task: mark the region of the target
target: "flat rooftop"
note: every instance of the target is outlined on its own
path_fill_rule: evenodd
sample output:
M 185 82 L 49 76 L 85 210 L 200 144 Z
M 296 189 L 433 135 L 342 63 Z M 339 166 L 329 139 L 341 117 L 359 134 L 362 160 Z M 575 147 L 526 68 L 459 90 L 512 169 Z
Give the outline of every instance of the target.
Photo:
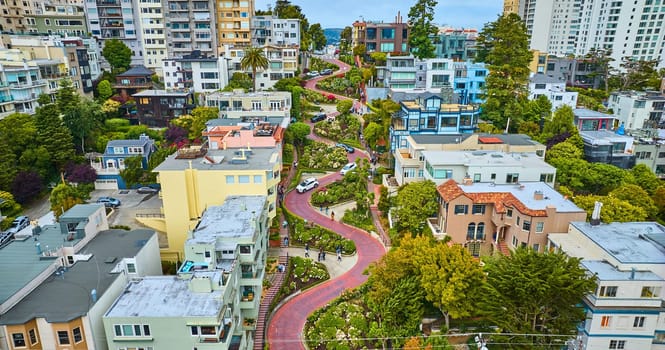
M 165 90 L 143 90 L 143 91 L 136 93 L 131 96 L 136 97 L 145 97 L 162 96 L 166 96 L 185 97 L 191 95 L 191 92 L 187 91 Z
M 479 139 L 479 144 L 482 144 L 482 138 L 488 138 L 500 140 L 504 144 L 519 146 L 526 146 L 539 145 L 539 143 L 533 140 L 529 136 L 522 134 L 449 134 L 447 135 L 409 135 L 417 144 L 449 144 L 460 143 L 470 137 L 477 135 Z M 491 142 L 495 144 L 499 142 Z
M 149 276 L 130 283 L 106 313 L 104 317 L 217 317 L 223 304 L 222 295 L 223 290 L 201 293 L 192 292 L 189 287 L 189 280 L 184 280 L 174 276 Z
M 582 212 L 584 211 L 544 182 L 521 182 L 519 185 L 515 184 L 499 184 L 495 185 L 491 183 L 485 183 L 481 182 L 468 185 L 457 184 L 465 193 L 510 193 L 528 208 L 534 210 L 544 210 L 549 206 L 555 206 L 558 212 Z M 539 200 L 534 198 L 534 193 L 537 191 L 542 192 L 544 198 Z
M 282 91 L 249 92 L 245 92 L 244 91 L 222 92 L 217 91 L 205 95 L 207 100 L 214 99 L 218 100 L 222 99 L 241 97 L 258 97 L 262 96 L 269 97 L 273 97 L 290 98 L 290 92 Z
M 626 281 L 630 280 L 653 281 L 665 281 L 660 276 L 650 271 L 621 271 L 606 261 L 592 260 L 584 260 L 580 263 L 584 268 L 593 273 L 602 281 Z
M 117 230 L 100 231 L 78 254 L 86 255 L 91 254 L 91 258 L 86 261 L 79 260 L 72 266 L 59 275 L 54 274 L 30 293 L 6 313 L 0 317 L 0 324 L 22 324 L 37 317 L 43 317 L 50 323 L 58 323 L 67 322 L 87 314 L 90 308 L 94 304 L 91 298 L 91 290 L 96 289 L 99 299 L 120 274 L 111 272 L 122 259 L 136 256 L 150 238 L 155 235 L 155 231 L 142 229 L 133 231 Z M 30 253 L 33 257 L 37 257 L 33 241 L 29 239 Z M 20 269 L 30 270 L 34 268 L 27 263 L 16 272 L 26 273 Z M 2 290 L 11 280 L 3 277 Z M 39 237 L 43 248 L 45 243 L 43 232 Z M 8 268 L 3 268 L 3 275 L 7 272 Z M 0 256 L 4 255 L 0 249 Z
M 556 169 L 547 163 L 541 158 L 533 154 L 511 153 L 488 151 L 422 151 L 422 155 L 427 162 L 433 166 L 448 165 L 464 165 L 472 167 L 476 166 L 495 167 L 539 168 L 541 169 L 545 168 L 550 169 L 551 173 L 555 173 Z
M 581 233 L 622 264 L 665 264 L 665 227 L 655 222 L 615 222 L 608 224 L 602 224 L 594 226 L 586 222 L 572 222 L 571 225 L 578 229 Z
M 583 119 L 615 119 L 617 118 L 613 115 L 600 112 L 584 108 L 578 108 L 573 110 L 574 115 L 576 118 Z
M 224 159 L 218 163 L 209 163 L 204 157 L 200 157 L 192 159 L 176 159 L 177 153 L 170 155 L 159 165 L 154 170 L 155 172 L 166 171 L 181 171 L 190 168 L 201 170 L 221 171 L 228 170 L 242 171 L 243 170 L 272 170 L 274 164 L 278 161 L 280 152 L 277 148 L 251 148 L 252 154 L 246 153 L 247 161 L 242 163 L 233 163 L 232 159 L 238 156 L 239 149 L 230 149 L 223 150 L 208 150 L 206 156 L 212 159 Z
M 256 220 L 263 212 L 267 200 L 267 196 L 257 195 L 255 196 L 228 196 L 222 205 L 218 206 L 211 206 L 204 212 L 200 221 L 187 243 L 216 243 L 218 238 L 249 238 L 253 237 L 256 230 Z

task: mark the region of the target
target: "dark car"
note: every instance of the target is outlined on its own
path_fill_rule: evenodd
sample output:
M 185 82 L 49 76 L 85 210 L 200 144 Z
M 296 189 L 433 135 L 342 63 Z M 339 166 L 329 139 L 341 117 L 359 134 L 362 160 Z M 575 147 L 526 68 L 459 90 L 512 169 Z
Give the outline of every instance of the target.
M 346 144 L 342 143 L 337 143 L 336 146 L 342 148 L 343 148 L 349 153 L 354 153 L 355 151 L 356 150 L 352 147 Z
M 320 74 L 323 75 L 331 75 L 333 72 L 333 70 L 328 68 L 329 69 L 325 69 L 321 70 Z
M 11 232 L 0 232 L 0 246 L 3 246 L 13 240 L 15 233 Z
M 315 115 L 310 119 L 312 123 L 316 123 L 325 120 L 327 117 L 325 113 L 320 113 Z

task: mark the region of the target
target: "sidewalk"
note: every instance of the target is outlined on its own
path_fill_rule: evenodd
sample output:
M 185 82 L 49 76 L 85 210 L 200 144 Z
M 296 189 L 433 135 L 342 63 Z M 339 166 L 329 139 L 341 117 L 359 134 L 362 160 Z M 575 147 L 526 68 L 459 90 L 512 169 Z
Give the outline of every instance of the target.
M 342 275 L 351 269 L 357 262 L 358 258 L 357 254 L 349 255 L 342 255 L 342 262 L 337 262 L 336 252 L 326 252 L 326 260 L 320 262 L 325 265 L 330 275 L 331 280 L 336 278 Z M 279 249 L 279 256 L 286 256 L 287 252 L 289 257 L 295 256 L 304 257 L 304 248 L 298 247 L 290 247 L 286 248 L 282 247 L 283 248 L 271 248 L 270 256 L 275 256 L 271 251 Z M 310 259 L 317 261 L 318 249 L 314 248 L 310 248 Z

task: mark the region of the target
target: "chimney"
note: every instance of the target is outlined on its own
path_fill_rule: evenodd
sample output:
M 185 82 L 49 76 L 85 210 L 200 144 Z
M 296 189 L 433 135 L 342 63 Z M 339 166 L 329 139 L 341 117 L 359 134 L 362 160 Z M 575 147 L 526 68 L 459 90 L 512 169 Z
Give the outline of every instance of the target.
M 591 226 L 596 226 L 600 224 L 600 217 L 601 209 L 603 205 L 604 204 L 596 200 L 594 207 L 594 208 L 590 222 Z
M 542 191 L 537 190 L 535 191 L 534 192 L 534 200 L 543 200 L 544 196 Z

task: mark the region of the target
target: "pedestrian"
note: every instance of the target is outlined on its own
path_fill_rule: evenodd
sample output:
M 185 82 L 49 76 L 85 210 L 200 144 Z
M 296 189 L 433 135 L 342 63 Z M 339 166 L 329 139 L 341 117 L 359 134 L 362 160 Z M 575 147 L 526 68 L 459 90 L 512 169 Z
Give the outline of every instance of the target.
M 324 211 L 323 210 L 323 206 L 321 204 L 320 208 L 320 212 Z
M 288 236 L 285 236 L 283 240 L 285 248 L 286 247 L 288 247 L 289 243 L 289 241 Z
M 341 262 L 342 259 L 341 252 L 338 252 L 337 255 L 337 261 L 340 262 Z
M 325 214 L 327 215 L 329 211 L 329 207 L 327 205 L 325 209 Z
M 325 261 L 326 252 L 324 251 L 322 251 L 322 260 Z
M 307 242 L 305 245 L 305 257 L 309 257 L 309 245 Z
M 333 220 L 334 222 L 335 215 L 334 211 L 331 211 L 331 220 Z
M 319 263 L 322 259 L 322 257 L 321 252 L 319 252 L 317 257 L 317 261 L 319 261 Z

